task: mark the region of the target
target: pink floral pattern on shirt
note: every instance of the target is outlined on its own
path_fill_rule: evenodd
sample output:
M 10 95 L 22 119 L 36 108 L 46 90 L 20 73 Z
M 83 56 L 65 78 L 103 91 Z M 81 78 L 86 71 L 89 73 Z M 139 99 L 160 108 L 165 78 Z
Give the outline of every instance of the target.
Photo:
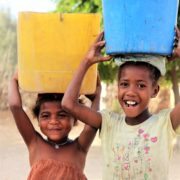
M 132 179 L 136 179 L 137 177 L 141 176 L 143 180 L 148 180 L 150 176 L 150 175 L 153 170 L 151 166 L 151 162 L 152 158 L 150 154 L 152 144 L 156 143 L 158 140 L 157 136 L 153 137 L 152 137 L 142 129 L 138 129 L 137 135 L 125 145 L 123 145 L 120 143 L 116 143 L 112 148 L 112 150 L 114 154 L 114 170 L 113 174 L 115 178 L 119 177 L 119 179 L 128 180 Z

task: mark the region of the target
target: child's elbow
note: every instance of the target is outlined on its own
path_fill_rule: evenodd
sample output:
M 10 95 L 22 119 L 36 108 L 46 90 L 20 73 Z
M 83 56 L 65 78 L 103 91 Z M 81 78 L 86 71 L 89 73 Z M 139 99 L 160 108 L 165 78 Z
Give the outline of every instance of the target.
M 22 106 L 20 104 L 14 103 L 9 103 L 9 109 L 12 111 L 20 109 L 22 109 Z
M 64 110 L 69 111 L 72 109 L 73 109 L 73 103 L 67 100 L 65 100 L 63 99 L 61 103 L 61 106 Z

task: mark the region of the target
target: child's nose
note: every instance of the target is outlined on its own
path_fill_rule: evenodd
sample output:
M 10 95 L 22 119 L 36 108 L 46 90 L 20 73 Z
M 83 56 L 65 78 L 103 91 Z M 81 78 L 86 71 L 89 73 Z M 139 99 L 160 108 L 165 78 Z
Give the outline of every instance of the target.
M 135 96 L 137 92 L 137 88 L 136 87 L 132 85 L 132 86 L 129 87 L 126 93 L 126 95 L 133 96 Z
M 50 124 L 51 123 L 55 124 L 58 123 L 58 119 L 56 117 L 52 117 L 50 120 Z

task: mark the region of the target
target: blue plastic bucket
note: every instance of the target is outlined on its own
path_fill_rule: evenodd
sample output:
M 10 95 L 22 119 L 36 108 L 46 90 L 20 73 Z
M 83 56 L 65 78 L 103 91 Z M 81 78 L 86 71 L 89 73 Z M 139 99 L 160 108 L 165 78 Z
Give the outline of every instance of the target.
M 111 55 L 122 54 L 134 54 L 138 53 L 143 54 L 151 54 L 170 55 L 172 52 L 175 33 L 174 27 L 176 26 L 178 9 L 178 0 L 102 0 L 103 4 L 103 12 L 104 26 L 106 45 L 106 53 Z

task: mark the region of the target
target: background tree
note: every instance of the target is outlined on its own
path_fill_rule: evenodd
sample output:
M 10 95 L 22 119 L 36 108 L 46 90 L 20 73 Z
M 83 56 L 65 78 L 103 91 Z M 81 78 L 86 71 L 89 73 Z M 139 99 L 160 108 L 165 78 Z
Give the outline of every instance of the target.
M 12 19 L 8 10 L 4 11 L 5 10 L 1 10 L 0 13 L 0 83 L 1 81 L 0 86 L 0 109 L 4 109 L 7 108 L 7 86 L 9 77 L 11 76 L 17 63 L 17 52 L 16 33 L 16 24 L 15 20 Z
M 85 0 L 55 0 L 53 1 L 57 2 L 57 7 L 56 11 L 64 13 L 65 12 L 70 13 L 74 12 L 75 13 L 81 12 L 86 13 L 91 13 L 102 12 L 102 9 L 101 0 L 95 0 L 91 1 Z

